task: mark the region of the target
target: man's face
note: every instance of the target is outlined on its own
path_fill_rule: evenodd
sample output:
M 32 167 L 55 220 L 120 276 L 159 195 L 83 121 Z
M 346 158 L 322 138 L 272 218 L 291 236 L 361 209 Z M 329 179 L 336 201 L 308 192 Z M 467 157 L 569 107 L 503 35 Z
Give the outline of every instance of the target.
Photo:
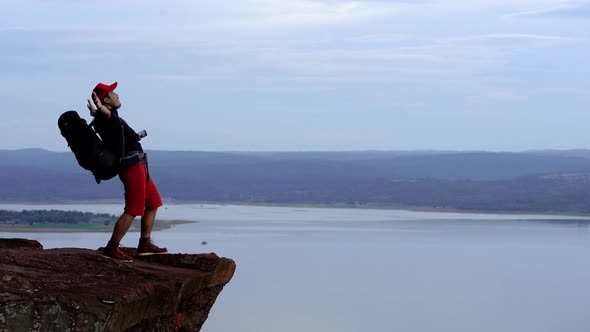
M 121 105 L 121 101 L 120 103 L 119 97 L 117 93 L 113 91 L 110 91 L 105 98 L 104 101 L 105 104 L 110 106 L 112 110 L 113 109 L 118 109 Z

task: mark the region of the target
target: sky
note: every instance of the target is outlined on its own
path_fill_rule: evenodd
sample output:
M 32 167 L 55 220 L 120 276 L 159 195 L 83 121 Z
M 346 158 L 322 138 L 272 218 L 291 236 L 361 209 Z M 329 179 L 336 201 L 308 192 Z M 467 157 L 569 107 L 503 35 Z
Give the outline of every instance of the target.
M 119 113 L 137 131 L 145 129 L 149 134 L 142 142 L 144 149 L 212 151 L 339 151 L 362 150 L 468 150 L 509 151 L 590 148 L 590 1 L 530 0 L 287 0 L 163 1 L 141 0 L 115 1 L 0 1 L 0 99 L 3 105 L 0 127 L 0 149 L 42 148 L 54 151 L 68 151 L 56 123 L 60 113 L 74 109 L 90 121 L 85 102 L 97 82 L 119 82 L 117 90 L 123 105 Z

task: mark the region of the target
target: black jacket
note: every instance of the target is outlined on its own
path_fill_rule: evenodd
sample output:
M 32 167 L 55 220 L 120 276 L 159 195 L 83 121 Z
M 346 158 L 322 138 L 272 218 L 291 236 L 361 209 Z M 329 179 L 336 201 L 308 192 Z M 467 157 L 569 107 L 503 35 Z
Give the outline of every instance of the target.
M 125 154 L 127 155 L 131 152 L 143 152 L 139 135 L 118 115 L 118 111 L 112 109 L 111 113 L 111 117 L 107 119 L 99 115 L 95 118 L 93 126 L 102 139 L 106 146 L 119 156 L 124 156 L 122 149 L 124 148 Z M 123 146 L 123 138 L 124 140 L 124 147 Z

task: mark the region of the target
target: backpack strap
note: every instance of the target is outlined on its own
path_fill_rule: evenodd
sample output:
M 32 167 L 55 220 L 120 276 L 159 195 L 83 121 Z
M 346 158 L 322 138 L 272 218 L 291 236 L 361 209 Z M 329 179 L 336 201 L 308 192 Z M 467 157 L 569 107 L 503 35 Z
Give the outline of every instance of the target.
M 95 117 L 89 124 L 89 128 L 90 126 L 96 134 L 96 129 L 95 131 L 94 126 L 96 119 Z M 101 180 L 98 175 L 97 175 L 93 173 L 96 183 L 99 184 L 101 183 Z
M 121 139 L 122 145 L 121 150 L 120 163 L 121 165 L 121 158 L 125 157 L 126 153 L 125 150 L 125 125 L 124 127 L 125 122 L 123 120 L 121 123 Z
M 125 156 L 126 151 L 125 150 L 125 127 L 126 123 L 123 119 L 118 116 L 117 117 L 121 125 L 121 158 Z M 89 124 L 89 126 L 94 128 L 94 125 L 97 119 L 98 118 L 94 118 Z

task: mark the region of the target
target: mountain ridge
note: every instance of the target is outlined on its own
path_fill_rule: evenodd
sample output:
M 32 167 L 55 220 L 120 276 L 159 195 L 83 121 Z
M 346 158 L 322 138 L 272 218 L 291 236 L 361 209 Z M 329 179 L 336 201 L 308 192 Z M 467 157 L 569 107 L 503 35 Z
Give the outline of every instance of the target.
M 426 154 L 400 154 L 396 152 L 216 152 L 148 150 L 149 168 L 163 197 L 170 200 L 191 201 L 289 204 L 345 204 L 354 205 L 373 204 L 396 205 L 490 211 L 590 212 L 585 203 L 590 199 L 590 191 L 582 180 L 590 173 L 590 158 L 583 157 L 588 150 L 573 150 L 534 152 L 430 152 Z M 54 152 L 38 149 L 21 150 L 0 150 L 0 201 L 47 201 L 109 199 L 122 197 L 122 187 L 117 179 L 104 182 L 97 186 L 91 174 L 77 165 L 73 154 L 69 152 Z

